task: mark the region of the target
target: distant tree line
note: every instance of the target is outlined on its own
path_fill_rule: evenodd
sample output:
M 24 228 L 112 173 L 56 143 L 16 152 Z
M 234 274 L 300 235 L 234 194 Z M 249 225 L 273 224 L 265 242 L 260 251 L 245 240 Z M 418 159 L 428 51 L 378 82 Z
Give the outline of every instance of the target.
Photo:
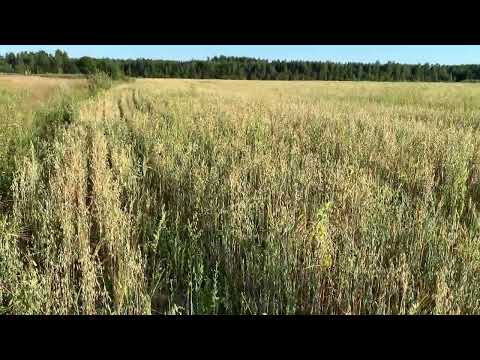
M 384 64 L 378 63 L 343 63 L 312 61 L 271 61 L 241 57 L 229 57 L 221 56 L 205 60 L 177 61 L 141 59 L 133 59 L 124 60 L 103 58 L 99 59 L 89 57 L 69 58 L 66 52 L 58 50 L 52 55 L 44 51 L 32 52 L 8 53 L 0 57 L 0 72 L 5 73 L 34 74 L 52 73 L 65 74 L 90 74 L 100 71 L 108 73 L 114 80 L 125 76 L 132 77 L 212 79 L 284 80 L 312 80 L 397 81 L 471 81 L 480 80 L 480 65 L 401 64 L 392 62 Z

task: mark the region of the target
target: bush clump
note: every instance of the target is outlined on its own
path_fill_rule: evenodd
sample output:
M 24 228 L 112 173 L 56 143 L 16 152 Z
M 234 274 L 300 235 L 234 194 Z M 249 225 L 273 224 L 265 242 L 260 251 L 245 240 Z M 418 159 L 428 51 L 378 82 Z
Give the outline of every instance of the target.
M 111 88 L 113 84 L 113 80 L 112 79 L 107 73 L 103 72 L 97 72 L 93 74 L 92 74 L 87 77 L 87 82 L 90 93 L 95 94 L 102 90 L 107 90 Z

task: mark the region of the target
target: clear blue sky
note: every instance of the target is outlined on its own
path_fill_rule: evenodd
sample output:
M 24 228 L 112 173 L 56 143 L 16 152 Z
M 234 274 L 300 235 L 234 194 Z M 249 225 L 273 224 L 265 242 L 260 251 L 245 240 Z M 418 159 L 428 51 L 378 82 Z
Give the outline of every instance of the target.
M 31 51 L 43 50 L 52 53 L 57 49 L 65 50 L 72 57 L 90 56 L 95 57 L 165 59 L 178 60 L 205 59 L 207 58 L 220 55 L 233 56 L 245 56 L 265 59 L 306 60 L 312 60 L 346 62 L 353 61 L 360 62 L 391 61 L 414 64 L 419 63 L 462 64 L 480 64 L 480 46 L 448 45 L 450 46 L 416 45 L 324 45 L 319 46 L 291 45 L 177 45 L 114 45 L 47 45 L 15 46 L 0 45 L 0 55 L 8 52 Z

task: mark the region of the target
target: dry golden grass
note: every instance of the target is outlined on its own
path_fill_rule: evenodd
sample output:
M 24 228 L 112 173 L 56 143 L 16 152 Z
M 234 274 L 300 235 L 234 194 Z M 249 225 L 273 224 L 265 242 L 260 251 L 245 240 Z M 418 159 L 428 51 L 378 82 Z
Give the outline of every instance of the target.
M 145 79 L 122 85 L 54 111 L 44 119 L 47 125 L 16 165 L 11 193 L 13 204 L 0 223 L 0 309 L 9 313 L 48 313 L 118 314 L 124 313 L 343 314 L 480 314 L 480 220 L 477 215 L 480 202 L 480 86 L 472 84 L 154 80 Z
M 16 156 L 21 153 L 31 139 L 33 126 L 36 118 L 42 117 L 42 110 L 48 111 L 52 106 L 68 97 L 73 97 L 86 92 L 86 81 L 80 79 L 46 78 L 38 76 L 6 75 L 0 75 L 0 210 L 5 206 L 6 198 L 11 197 L 6 194 L 10 185 Z
M 18 94 L 23 94 L 24 98 L 22 102 L 25 108 L 32 108 L 41 105 L 59 91 L 64 92 L 71 92 L 74 90 L 84 87 L 87 82 L 83 79 L 74 79 L 34 76 L 12 75 L 0 75 L 0 91 L 2 90 Z

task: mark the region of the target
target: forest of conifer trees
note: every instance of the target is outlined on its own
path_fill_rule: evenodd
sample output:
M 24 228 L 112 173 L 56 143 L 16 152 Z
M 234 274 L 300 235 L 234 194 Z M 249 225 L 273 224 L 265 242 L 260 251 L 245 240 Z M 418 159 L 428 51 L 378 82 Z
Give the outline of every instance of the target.
M 401 64 L 390 62 L 383 64 L 379 62 L 373 63 L 343 63 L 312 61 L 272 61 L 242 57 L 229 57 L 221 56 L 202 60 L 180 61 L 140 59 L 113 59 L 105 58 L 99 59 L 88 57 L 70 58 L 66 52 L 58 50 L 52 55 L 44 51 L 32 52 L 8 53 L 0 57 L 0 73 L 37 74 L 53 73 L 58 74 L 90 74 L 100 71 L 107 72 L 114 80 L 123 77 L 172 78 L 264 80 L 342 80 L 365 81 L 425 81 L 429 82 L 446 81 L 473 81 L 480 80 L 480 65 Z

